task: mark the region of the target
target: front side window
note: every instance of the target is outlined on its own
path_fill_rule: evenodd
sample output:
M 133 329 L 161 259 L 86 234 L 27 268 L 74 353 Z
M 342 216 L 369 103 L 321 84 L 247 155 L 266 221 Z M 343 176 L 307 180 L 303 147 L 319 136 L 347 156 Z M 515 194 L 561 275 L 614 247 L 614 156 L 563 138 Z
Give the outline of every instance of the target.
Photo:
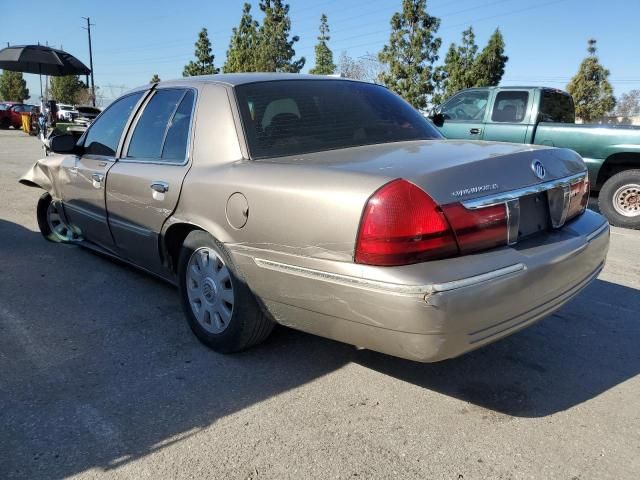
M 194 94 L 192 90 L 176 89 L 160 89 L 155 93 L 146 106 L 136 126 L 130 142 L 126 158 L 158 161 L 185 161 L 186 151 Z
M 492 122 L 517 123 L 522 122 L 525 118 L 529 95 L 527 91 L 500 91 L 496 97 L 492 113 Z
M 461 121 L 470 121 L 481 122 L 484 118 L 485 112 L 487 107 L 489 94 L 488 90 L 470 90 L 458 94 L 453 97 L 442 106 L 441 112 L 446 120 Z
M 117 100 L 107 108 L 102 116 L 101 116 L 93 123 L 88 131 L 84 141 L 85 150 L 85 154 L 108 156 L 114 156 L 121 136 L 124 128 L 134 108 L 142 96 L 144 92 L 136 92 Z
M 341 80 L 289 80 L 251 83 L 237 86 L 235 90 L 250 152 L 253 158 L 266 158 L 278 156 L 293 155 L 364 145 L 404 141 L 442 138 L 436 129 L 415 109 L 385 88 L 377 85 Z

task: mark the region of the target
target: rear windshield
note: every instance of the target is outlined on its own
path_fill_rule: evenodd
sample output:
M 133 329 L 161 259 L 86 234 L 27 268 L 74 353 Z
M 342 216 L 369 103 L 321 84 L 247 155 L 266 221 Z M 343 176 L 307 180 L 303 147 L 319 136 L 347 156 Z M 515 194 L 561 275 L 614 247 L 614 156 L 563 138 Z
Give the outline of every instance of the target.
M 438 139 L 442 137 L 434 127 L 415 109 L 385 88 L 377 85 L 340 80 L 289 80 L 247 84 L 236 87 L 236 93 L 250 151 L 253 158 L 264 158 L 299 154 L 364 145 L 424 139 Z
M 574 123 L 575 119 L 574 106 L 573 101 L 571 96 L 562 92 L 550 90 L 544 90 L 542 94 L 542 98 L 540 110 L 540 121 L 545 122 L 568 123 Z

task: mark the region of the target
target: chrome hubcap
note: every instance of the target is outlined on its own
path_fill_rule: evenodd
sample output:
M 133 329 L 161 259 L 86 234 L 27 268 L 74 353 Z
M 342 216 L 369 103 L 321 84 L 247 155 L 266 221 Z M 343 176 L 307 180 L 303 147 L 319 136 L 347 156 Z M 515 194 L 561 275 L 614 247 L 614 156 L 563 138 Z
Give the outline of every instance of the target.
M 234 295 L 233 286 L 229 270 L 220 257 L 214 250 L 206 247 L 195 250 L 188 261 L 186 276 L 188 298 L 192 311 L 198 322 L 206 331 L 217 334 L 224 331 L 230 323 L 233 312 L 234 302 Z
M 634 217 L 640 215 L 640 185 L 636 184 L 631 184 L 620 187 L 614 194 L 613 199 L 614 210 L 621 215 L 629 217 Z
M 66 242 L 77 241 L 81 238 L 71 227 L 64 222 L 54 202 L 51 202 L 48 207 L 47 212 L 47 223 L 52 233 L 62 241 Z

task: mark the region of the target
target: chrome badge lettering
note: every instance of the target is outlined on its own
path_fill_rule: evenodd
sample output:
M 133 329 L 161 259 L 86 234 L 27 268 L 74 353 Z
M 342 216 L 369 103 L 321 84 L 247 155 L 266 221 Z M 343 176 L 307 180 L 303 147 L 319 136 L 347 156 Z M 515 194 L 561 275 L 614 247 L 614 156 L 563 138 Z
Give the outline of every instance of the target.
M 494 184 L 480 185 L 462 189 L 452 192 L 453 197 L 462 197 L 473 194 L 492 191 L 496 190 L 499 188 L 498 184 Z

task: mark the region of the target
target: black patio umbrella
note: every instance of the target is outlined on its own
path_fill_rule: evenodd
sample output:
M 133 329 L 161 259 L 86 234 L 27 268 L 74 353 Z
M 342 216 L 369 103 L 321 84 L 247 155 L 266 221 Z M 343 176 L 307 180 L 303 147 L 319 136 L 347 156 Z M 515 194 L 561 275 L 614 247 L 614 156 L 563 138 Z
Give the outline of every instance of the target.
M 74 56 L 64 51 L 46 46 L 38 45 L 23 45 L 21 46 L 10 46 L 0 50 L 0 69 L 45 75 L 55 76 L 76 75 L 88 75 L 92 71 Z M 42 96 L 42 81 L 40 80 L 41 98 Z

